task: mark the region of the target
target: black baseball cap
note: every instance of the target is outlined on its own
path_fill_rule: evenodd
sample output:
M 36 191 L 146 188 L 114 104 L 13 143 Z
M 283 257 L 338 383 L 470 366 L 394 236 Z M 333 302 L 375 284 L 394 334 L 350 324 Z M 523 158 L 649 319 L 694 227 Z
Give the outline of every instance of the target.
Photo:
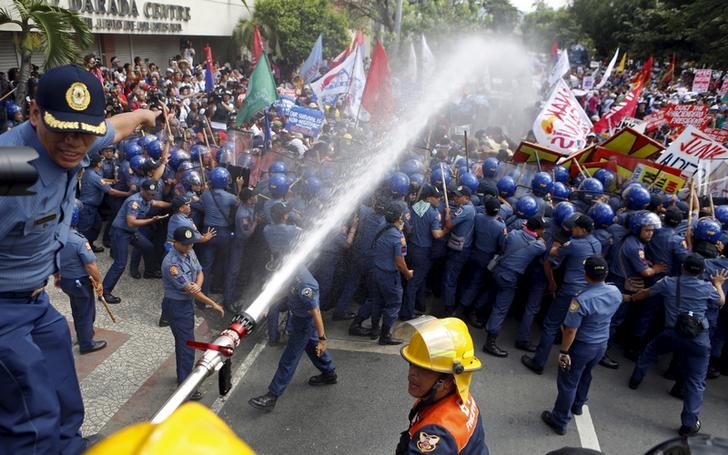
M 283 203 L 284 202 L 280 202 L 273 205 L 270 209 L 270 214 L 273 221 L 279 222 L 283 219 L 284 215 L 290 213 L 292 209 L 292 205 Z
M 501 208 L 500 202 L 497 198 L 493 197 L 486 197 L 484 205 L 485 211 L 488 215 L 497 215 Z
M 100 162 L 103 161 L 103 158 L 98 151 L 93 151 L 88 154 L 89 159 L 92 165 Z
M 544 229 L 545 225 L 544 226 L 544 221 L 540 216 L 536 215 L 531 217 L 527 219 L 526 223 L 526 227 L 530 230 L 532 231 L 536 231 L 542 229 Z
M 141 189 L 143 190 L 150 191 L 156 191 L 157 187 L 157 185 L 155 181 L 151 179 L 145 179 L 141 185 Z
M 438 198 L 442 197 L 442 194 L 437 187 L 430 184 L 423 184 L 421 194 L 421 199 L 426 199 L 430 197 Z
M 187 205 L 191 203 L 191 198 L 185 195 L 181 195 L 172 199 L 171 203 L 171 207 L 174 211 L 178 210 L 181 206 Z
M 173 239 L 177 242 L 181 243 L 183 245 L 189 245 L 194 244 L 195 241 L 194 236 L 195 238 L 194 231 L 190 228 L 185 226 L 181 226 L 176 229 L 173 234 Z
M 587 215 L 581 214 L 574 220 L 574 226 L 579 227 L 584 229 L 588 232 L 592 232 L 594 229 L 594 222 L 592 218 Z
M 584 263 L 584 269 L 587 276 L 591 279 L 597 281 L 602 281 L 607 278 L 608 270 L 608 265 L 606 260 L 602 257 L 598 255 L 592 255 L 587 258 Z
M 464 185 L 459 185 L 457 186 L 453 184 L 452 184 L 448 186 L 447 190 L 452 193 L 457 197 L 464 196 L 470 197 L 472 194 L 472 192 L 469 187 L 468 187 Z
M 705 266 L 704 262 L 704 258 L 701 254 L 694 253 L 687 256 L 683 264 L 684 269 L 689 273 L 695 275 L 701 274 L 704 270 Z
M 679 207 L 671 206 L 666 209 L 665 216 L 665 223 L 669 226 L 678 226 L 683 219 L 683 214 Z
M 62 133 L 69 132 L 87 133 L 99 136 L 105 135 L 107 131 L 105 120 L 105 97 L 102 85 L 96 77 L 79 65 L 70 64 L 50 68 L 39 80 L 36 96 L 36 102 L 40 108 L 42 121 L 49 130 Z
M 246 201 L 252 197 L 258 194 L 258 192 L 255 188 L 251 187 L 245 187 L 240 190 L 239 197 L 241 201 Z

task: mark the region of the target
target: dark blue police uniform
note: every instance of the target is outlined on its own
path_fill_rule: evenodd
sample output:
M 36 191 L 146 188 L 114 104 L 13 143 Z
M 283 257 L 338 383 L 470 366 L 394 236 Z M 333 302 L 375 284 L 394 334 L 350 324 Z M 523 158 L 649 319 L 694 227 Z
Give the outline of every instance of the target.
M 425 311 L 425 285 L 431 264 L 430 254 L 433 241 L 432 231 L 442 230 L 441 217 L 439 211 L 428 202 L 424 200 L 418 202 L 413 205 L 410 218 L 411 230 L 407 240 L 407 263 L 414 273 L 413 278 L 407 282 L 400 314 L 401 319 L 412 319 L 415 315 L 415 310 Z
M 94 289 L 84 265 L 96 262 L 96 257 L 92 250 L 90 242 L 77 231 L 72 228 L 66 243 L 60 253 L 60 285 L 63 292 L 69 296 L 74 326 L 76 332 L 80 350 L 84 351 L 93 347 L 93 338 L 94 334 L 93 325 L 96 317 Z
M 233 232 L 228 221 L 230 212 L 236 210 L 237 200 L 235 196 L 222 189 L 211 189 L 203 193 L 201 198 L 205 213 L 204 218 L 204 228 L 214 228 L 217 233 L 200 251 L 200 258 L 205 274 L 209 278 L 205 281 L 202 293 L 208 294 L 215 262 L 219 260 L 223 262 L 225 271 L 229 269 L 229 261 L 233 237 Z M 231 275 L 225 274 L 225 286 L 231 286 Z
M 403 293 L 400 273 L 395 264 L 395 257 L 403 257 L 407 255 L 407 245 L 404 235 L 396 226 L 387 224 L 376 234 L 373 247 L 373 266 L 370 271 L 369 284 L 369 291 L 371 299 L 371 318 L 373 326 L 378 326 L 381 317 L 383 328 L 391 328 L 399 312 Z M 383 329 L 382 333 L 388 334 L 389 332 Z
M 289 252 L 291 247 L 301 234 L 302 230 L 296 226 L 282 223 L 267 225 L 263 230 L 264 237 L 273 255 L 278 259 Z M 273 306 L 268 313 L 267 322 L 269 336 L 272 341 L 278 341 L 280 335 L 278 331 L 279 315 L 281 306 L 285 304 L 285 300 Z
M 102 170 L 95 168 L 87 168 L 84 172 L 81 181 L 81 187 L 79 195 L 79 200 L 84 204 L 79 213 L 78 230 L 91 244 L 96 240 L 101 230 L 102 224 L 101 216 L 99 212 L 99 207 L 103 200 L 104 196 L 112 186 L 102 182 Z
M 450 238 L 443 280 L 442 296 L 443 304 L 447 310 L 453 310 L 456 304 L 457 283 L 463 268 L 469 258 L 474 236 L 475 218 L 475 207 L 469 202 L 462 205 L 452 214 Z M 453 248 L 453 237 L 462 239 L 459 249 Z
M 245 204 L 240 204 L 237 209 L 236 214 L 235 234 L 231 253 L 229 261 L 229 268 L 227 272 L 230 276 L 230 279 L 225 281 L 225 286 L 223 302 L 224 306 L 230 306 L 236 300 L 235 292 L 237 285 L 242 263 L 246 253 L 246 244 L 253 233 L 254 219 L 254 208 Z
M 461 303 L 464 308 L 470 308 L 475 302 L 475 310 L 480 309 L 481 299 L 475 301 L 484 289 L 486 282 L 491 278 L 487 266 L 491 260 L 503 247 L 507 232 L 503 220 L 498 216 L 492 216 L 484 214 L 477 214 L 475 218 L 474 237 L 471 261 L 473 265 L 469 279 L 461 296 Z

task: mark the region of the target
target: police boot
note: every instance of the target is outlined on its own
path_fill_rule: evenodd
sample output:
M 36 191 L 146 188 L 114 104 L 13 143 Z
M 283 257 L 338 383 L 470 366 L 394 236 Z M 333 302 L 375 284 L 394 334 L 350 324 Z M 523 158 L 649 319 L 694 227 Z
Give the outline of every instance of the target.
M 500 348 L 496 343 L 497 335 L 495 334 L 488 333 L 485 345 L 483 347 L 483 351 L 494 356 L 503 358 L 508 356 L 508 352 Z
M 403 343 L 403 340 L 391 337 L 391 328 L 388 326 L 382 326 L 381 332 L 378 343 L 381 345 L 398 345 Z
M 371 330 L 361 326 L 361 322 L 362 322 L 359 318 L 355 318 L 350 325 L 348 331 L 349 335 L 354 336 L 368 336 L 371 334 Z
M 370 339 L 374 340 L 378 338 L 380 334 L 380 326 L 379 322 L 376 322 L 372 321 L 370 335 Z
M 715 379 L 720 377 L 721 373 L 719 367 L 720 361 L 720 357 L 711 356 L 707 374 L 707 379 Z
M 265 394 L 257 397 L 251 398 L 248 402 L 251 406 L 257 409 L 267 411 L 271 411 L 275 406 L 278 397 L 269 392 Z

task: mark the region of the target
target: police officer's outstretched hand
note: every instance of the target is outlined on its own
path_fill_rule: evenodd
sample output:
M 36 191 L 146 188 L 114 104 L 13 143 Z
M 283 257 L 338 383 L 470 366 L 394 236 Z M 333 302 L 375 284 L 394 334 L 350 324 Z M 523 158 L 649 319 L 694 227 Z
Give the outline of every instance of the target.
M 721 269 L 711 276 L 711 281 L 715 287 L 721 287 L 728 277 L 728 269 Z
M 206 242 L 210 240 L 216 236 L 216 231 L 213 227 L 208 227 L 208 229 L 205 233 L 201 235 L 201 240 L 202 242 Z

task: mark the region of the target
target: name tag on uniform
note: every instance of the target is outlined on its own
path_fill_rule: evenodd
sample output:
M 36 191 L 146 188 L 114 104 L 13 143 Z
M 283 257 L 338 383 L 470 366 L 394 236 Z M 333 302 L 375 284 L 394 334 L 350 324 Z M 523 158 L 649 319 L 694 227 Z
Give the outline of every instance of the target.
M 39 219 L 35 220 L 34 224 L 37 225 L 42 225 L 47 223 L 56 219 L 57 215 L 56 213 L 53 213 Z

